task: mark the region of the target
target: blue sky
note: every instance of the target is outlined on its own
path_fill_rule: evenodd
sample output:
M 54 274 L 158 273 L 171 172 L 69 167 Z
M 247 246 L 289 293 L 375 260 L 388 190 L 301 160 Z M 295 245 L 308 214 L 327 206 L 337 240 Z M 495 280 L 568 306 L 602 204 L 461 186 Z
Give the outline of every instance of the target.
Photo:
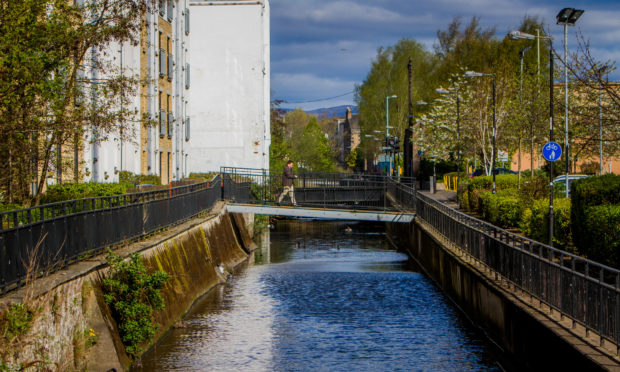
M 575 27 L 569 27 L 568 40 L 569 50 L 576 50 L 576 32 L 579 28 L 585 37 L 589 39 L 593 53 L 600 60 L 620 61 L 620 0 L 597 0 L 568 2 L 544 0 L 433 0 L 429 1 L 409 0 L 271 0 L 271 99 L 283 99 L 289 102 L 282 107 L 301 107 L 308 109 L 353 104 L 353 94 L 318 102 L 300 103 L 344 94 L 353 90 L 356 83 L 360 83 L 365 79 L 378 47 L 392 45 L 402 38 L 416 39 L 432 51 L 436 40 L 436 32 L 440 29 L 445 29 L 455 16 L 461 16 L 466 24 L 474 16 L 479 17 L 482 28 L 495 26 L 499 38 L 518 26 L 525 15 L 537 16 L 545 22 L 545 28 L 551 31 L 556 49 L 563 49 L 563 26 L 555 25 L 555 16 L 564 6 L 586 10 Z M 620 81 L 620 70 L 609 76 L 611 80 Z

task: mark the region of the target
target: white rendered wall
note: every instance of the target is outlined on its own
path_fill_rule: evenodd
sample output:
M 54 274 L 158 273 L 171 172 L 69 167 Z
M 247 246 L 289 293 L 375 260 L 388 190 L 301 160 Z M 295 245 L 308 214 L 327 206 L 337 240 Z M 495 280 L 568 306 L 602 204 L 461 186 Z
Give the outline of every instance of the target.
M 216 171 L 222 166 L 257 168 L 268 168 L 270 139 L 269 118 L 269 78 L 270 74 L 269 55 L 269 2 L 239 1 L 224 2 L 231 5 L 217 5 L 218 1 L 192 1 L 190 12 L 191 36 L 189 44 L 190 55 L 191 85 L 189 96 L 191 105 L 188 109 L 191 126 L 191 135 L 186 150 L 189 155 L 188 172 Z

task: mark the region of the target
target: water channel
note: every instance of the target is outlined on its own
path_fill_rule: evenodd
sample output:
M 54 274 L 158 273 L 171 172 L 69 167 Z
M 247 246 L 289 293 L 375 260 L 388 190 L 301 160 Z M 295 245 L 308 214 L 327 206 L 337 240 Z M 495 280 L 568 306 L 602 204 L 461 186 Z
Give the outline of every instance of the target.
M 499 352 L 479 330 L 475 328 L 426 276 L 405 255 L 394 250 L 386 238 L 384 225 L 378 224 L 313 221 L 281 221 L 263 236 L 261 247 L 229 280 L 227 284 L 218 287 L 199 300 L 184 319 L 184 328 L 173 329 L 144 359 L 136 371 L 453 371 L 501 371 Z

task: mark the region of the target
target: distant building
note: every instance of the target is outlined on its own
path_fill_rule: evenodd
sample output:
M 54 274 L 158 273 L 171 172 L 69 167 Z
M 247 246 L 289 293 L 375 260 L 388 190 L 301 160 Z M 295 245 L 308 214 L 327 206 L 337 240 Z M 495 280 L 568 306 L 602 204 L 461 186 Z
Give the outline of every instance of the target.
M 350 152 L 360 144 L 360 139 L 359 114 L 354 115 L 348 106 L 344 118 L 336 118 L 336 124 L 337 128 L 336 132 L 337 152 L 337 157 L 342 166 L 346 165 L 346 159 Z
M 192 31 L 195 36 L 191 38 L 189 48 L 191 52 L 189 62 L 192 79 L 189 114 L 191 130 L 185 156 L 189 158 L 187 172 L 199 172 L 216 171 L 222 166 L 257 168 L 269 168 L 270 127 L 270 9 L 268 0 L 214 1 L 190 1 Z

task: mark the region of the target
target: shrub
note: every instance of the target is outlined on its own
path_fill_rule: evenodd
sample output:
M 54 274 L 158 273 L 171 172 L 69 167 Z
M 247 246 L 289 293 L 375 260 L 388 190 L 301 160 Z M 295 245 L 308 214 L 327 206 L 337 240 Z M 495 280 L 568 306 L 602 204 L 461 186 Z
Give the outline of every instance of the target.
M 506 190 L 495 194 L 491 192 L 484 192 L 480 194 L 480 212 L 484 219 L 491 223 L 504 228 L 517 227 L 521 218 L 522 212 L 521 202 L 520 201 L 513 191 Z
M 532 206 L 524 209 L 521 218 L 521 222 L 519 226 L 523 234 L 528 237 L 539 242 L 548 243 L 549 227 L 549 199 L 540 199 L 533 202 Z M 553 238 L 554 246 L 565 250 L 571 240 L 570 217 L 571 204 L 569 199 L 554 199 L 554 234 Z
M 160 290 L 165 283 L 170 277 L 166 272 L 158 271 L 152 274 L 148 274 L 138 253 L 132 253 L 129 260 L 125 260 L 120 256 L 110 252 L 106 258 L 110 266 L 110 274 L 103 282 L 104 300 L 111 308 L 113 316 L 116 320 L 121 338 L 128 354 L 134 357 L 139 356 L 142 351 L 140 344 L 151 340 L 157 328 L 153 315 L 153 311 L 163 309 L 165 305 Z
M 584 247 L 579 247 L 579 253 L 584 254 L 589 258 L 598 262 L 620 269 L 620 205 L 601 205 L 590 207 L 586 210 L 585 216 L 589 224 L 589 228 L 585 230 L 585 235 L 583 240 L 590 242 Z
M 126 183 L 67 183 L 69 184 L 53 185 L 49 185 L 45 194 L 41 197 L 40 202 L 41 204 L 45 204 L 77 199 L 106 196 L 119 195 L 125 194 L 128 188 L 133 185 Z
M 519 196 L 525 206 L 531 206 L 534 202 L 536 200 L 547 197 L 548 199 L 549 191 L 549 178 L 542 176 L 537 176 L 533 179 L 522 179 L 521 186 L 519 190 Z
M 217 172 L 207 172 L 205 173 L 190 173 L 188 177 L 190 179 L 197 179 L 205 181 L 210 181 L 219 173 Z
M 121 171 L 119 174 L 119 183 L 128 183 L 135 186 L 142 184 L 160 185 L 161 181 L 159 176 L 155 175 L 146 175 L 134 174 L 130 172 L 126 171 Z
M 620 175 L 607 174 L 602 176 L 585 178 L 571 183 L 571 195 L 572 207 L 571 218 L 572 230 L 574 234 L 574 242 L 579 251 L 584 252 L 588 250 L 588 246 L 591 242 L 588 234 L 591 224 L 586 215 L 586 211 L 589 207 L 601 205 L 613 205 L 620 204 Z

